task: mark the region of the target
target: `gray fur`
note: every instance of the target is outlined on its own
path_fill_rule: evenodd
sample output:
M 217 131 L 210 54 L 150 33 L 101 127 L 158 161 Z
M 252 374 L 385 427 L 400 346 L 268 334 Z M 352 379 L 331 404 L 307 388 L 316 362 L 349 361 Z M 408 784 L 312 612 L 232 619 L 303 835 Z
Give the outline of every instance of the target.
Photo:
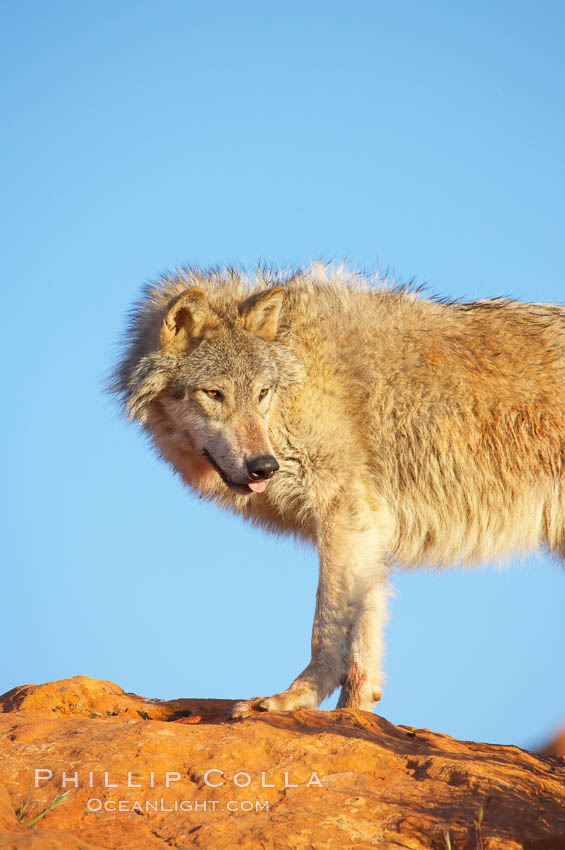
M 565 556 L 565 308 L 559 305 L 525 304 L 500 298 L 466 304 L 424 298 L 409 290 L 316 266 L 290 276 L 261 270 L 253 278 L 236 269 L 186 269 L 151 286 L 134 309 L 123 356 L 111 384 L 127 412 L 141 423 L 163 458 L 198 492 L 252 521 L 315 542 L 320 553 L 320 577 L 313 630 L 311 662 L 285 692 L 239 704 L 234 716 L 243 717 L 255 708 L 270 710 L 316 705 L 342 683 L 339 705 L 370 709 L 381 692 L 382 627 L 386 618 L 389 567 L 444 566 L 495 559 L 540 547 Z M 250 491 L 246 462 L 258 455 L 274 455 L 280 467 L 261 493 Z

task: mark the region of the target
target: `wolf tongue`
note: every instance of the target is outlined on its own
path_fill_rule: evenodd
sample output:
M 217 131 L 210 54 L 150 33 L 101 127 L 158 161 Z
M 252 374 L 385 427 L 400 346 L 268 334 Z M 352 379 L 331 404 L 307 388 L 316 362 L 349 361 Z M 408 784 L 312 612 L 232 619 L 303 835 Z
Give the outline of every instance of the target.
M 249 488 L 253 491 L 259 493 L 264 491 L 266 487 L 267 482 L 263 480 L 263 481 L 248 483 Z

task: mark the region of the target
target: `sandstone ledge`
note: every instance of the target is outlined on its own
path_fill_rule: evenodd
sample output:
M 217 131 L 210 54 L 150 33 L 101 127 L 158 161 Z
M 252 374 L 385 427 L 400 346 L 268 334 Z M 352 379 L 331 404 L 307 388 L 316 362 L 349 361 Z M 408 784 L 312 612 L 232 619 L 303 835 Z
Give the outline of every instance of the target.
M 565 850 L 565 760 L 558 755 L 540 756 L 516 748 L 460 741 L 428 730 L 394 726 L 380 716 L 349 710 L 261 714 L 236 723 L 227 720 L 233 701 L 200 699 L 152 700 L 126 693 L 114 683 L 79 676 L 57 682 L 15 688 L 0 698 L 0 850 L 160 850 L 182 848 L 256 850 L 260 848 L 347 850 L 375 847 L 444 850 Z M 64 791 L 69 794 L 32 824 Z M 62 787 L 63 772 L 79 785 Z M 34 787 L 35 768 L 41 772 L 39 787 Z

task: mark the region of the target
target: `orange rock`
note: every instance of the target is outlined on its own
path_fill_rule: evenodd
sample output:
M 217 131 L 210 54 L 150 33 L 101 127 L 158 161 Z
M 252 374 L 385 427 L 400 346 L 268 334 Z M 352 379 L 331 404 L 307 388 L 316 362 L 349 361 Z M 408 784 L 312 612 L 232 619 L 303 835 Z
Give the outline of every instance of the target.
M 98 680 L 85 676 L 76 676 L 71 678 L 48 683 L 40 686 L 34 685 L 18 686 L 0 697 L 0 713 L 37 711 L 54 716 L 70 715 L 86 717 L 107 717 L 121 721 L 125 719 L 150 719 L 173 720 L 198 714 L 227 719 L 234 701 L 213 699 L 181 699 L 166 701 L 151 699 L 124 692 L 122 688 L 110 681 Z
M 67 833 L 51 830 L 44 830 L 40 832 L 20 831 L 11 835 L 0 836 L 0 850 L 105 850 L 101 846 L 82 841 Z
M 486 850 L 563 850 L 565 846 L 565 761 L 558 756 L 544 757 L 512 747 L 463 742 L 425 730 L 394 726 L 380 716 L 353 710 L 258 714 L 240 723 L 227 721 L 233 701 L 186 699 L 162 702 L 125 693 L 116 685 L 81 676 L 45 685 L 16 688 L 0 699 L 0 732 L 2 764 L 0 791 L 0 850 L 168 850 L 172 847 L 232 850 L 331 848 L 390 848 L 474 850 L 482 844 Z

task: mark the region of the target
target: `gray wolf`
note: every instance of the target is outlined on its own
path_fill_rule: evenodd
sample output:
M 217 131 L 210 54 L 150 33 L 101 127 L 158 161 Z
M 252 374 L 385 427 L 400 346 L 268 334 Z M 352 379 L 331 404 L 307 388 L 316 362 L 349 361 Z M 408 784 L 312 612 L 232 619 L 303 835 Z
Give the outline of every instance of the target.
M 467 303 L 443 301 L 337 270 L 315 266 L 289 275 L 263 269 L 250 277 L 239 269 L 185 269 L 151 284 L 134 308 L 122 358 L 111 383 L 128 414 L 139 422 L 160 454 L 195 491 L 255 523 L 314 542 L 319 551 L 319 578 L 311 646 L 311 661 L 285 691 L 236 704 L 234 718 L 253 712 L 314 707 L 341 685 L 338 706 L 371 710 L 382 693 L 382 631 L 385 620 L 391 567 L 444 566 L 490 560 L 539 547 L 565 557 L 565 306 L 496 299 Z

